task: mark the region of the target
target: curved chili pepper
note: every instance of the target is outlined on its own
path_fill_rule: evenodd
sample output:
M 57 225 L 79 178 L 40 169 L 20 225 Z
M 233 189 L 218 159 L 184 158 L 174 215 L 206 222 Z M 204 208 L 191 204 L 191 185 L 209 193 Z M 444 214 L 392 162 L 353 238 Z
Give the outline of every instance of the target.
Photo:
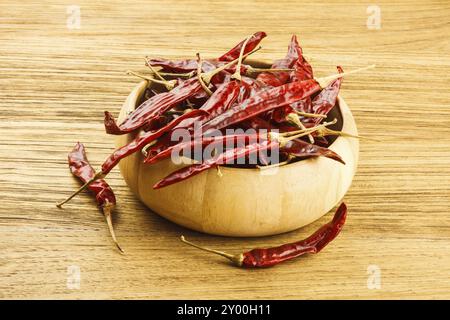
M 116 199 L 112 189 L 111 188 L 104 179 L 98 179 L 89 185 L 89 189 L 95 196 L 96 201 L 99 207 L 101 207 L 109 228 L 111 236 L 118 249 L 123 253 L 123 251 L 119 245 L 116 238 L 111 219 L 111 214 L 112 210 L 116 204 Z M 95 175 L 95 171 L 88 161 L 86 154 L 84 145 L 78 142 L 73 149 L 68 155 L 68 161 L 70 170 L 72 174 L 84 183 L 92 179 Z
M 240 86 L 238 82 L 234 81 L 230 81 L 221 85 L 199 109 L 205 111 L 207 115 L 200 118 L 194 119 L 189 119 L 182 122 L 176 127 L 191 127 L 196 120 L 200 120 L 205 122 L 223 113 L 228 110 L 238 97 L 240 90 Z
M 200 173 L 214 166 L 221 164 L 226 164 L 237 159 L 259 152 L 276 148 L 279 146 L 278 142 L 269 140 L 258 143 L 250 144 L 244 147 L 227 150 L 216 157 L 210 159 L 206 159 L 203 163 L 187 166 L 173 172 L 158 182 L 153 187 L 153 189 L 158 189 L 184 180 Z
M 178 73 L 184 73 L 193 71 L 197 70 L 198 65 L 198 61 L 195 59 L 174 60 L 170 60 L 157 58 L 155 59 L 150 59 L 147 61 L 150 65 L 154 66 L 158 66 L 162 67 L 164 71 Z
M 205 133 L 210 129 L 221 129 L 268 111 L 297 101 L 309 96 L 319 91 L 321 87 L 317 81 L 313 79 L 300 82 L 289 83 L 263 91 L 249 98 L 220 115 L 206 123 L 202 127 L 203 132 Z
M 285 58 L 278 60 L 273 63 L 272 68 L 291 68 L 295 66 L 298 68 L 296 64 L 300 61 L 305 61 L 302 54 L 302 50 L 298 43 L 296 35 L 293 35 L 290 43 L 288 47 L 288 51 Z M 283 84 L 289 81 L 290 76 L 290 72 L 283 72 L 275 74 L 282 84 Z M 311 77 L 300 80 L 312 79 L 312 68 L 311 70 Z M 294 73 L 297 71 L 295 69 Z M 300 79 L 295 80 L 299 81 Z
M 261 41 L 263 39 L 267 36 L 265 32 L 255 32 L 250 38 L 247 42 L 247 43 L 244 50 L 244 54 L 245 54 L 251 51 L 256 48 Z M 246 41 L 246 39 L 244 39 L 234 47 L 217 59 L 220 61 L 231 61 L 238 58 L 242 47 Z
M 340 78 L 331 83 L 325 88 L 312 100 L 311 104 L 312 112 L 316 114 L 320 114 L 324 115 L 328 114 L 331 110 L 336 104 L 337 98 L 339 94 L 341 84 L 344 79 Z M 319 118 L 312 121 L 314 125 L 320 123 L 321 119 Z M 343 73 L 343 69 L 339 66 L 337 68 L 339 73 Z
M 105 111 L 105 117 L 104 122 L 107 134 L 123 134 L 131 132 L 141 127 L 156 117 L 160 116 L 166 111 L 173 107 L 175 104 L 185 100 L 202 90 L 202 86 L 197 79 L 193 78 L 182 82 L 182 83 L 169 92 L 164 92 L 156 95 L 143 103 L 137 108 L 118 126 L 112 115 L 109 112 Z
M 255 133 L 256 134 L 241 134 L 225 135 L 210 137 L 197 137 L 192 140 L 177 144 L 169 147 L 163 150 L 154 156 L 150 158 L 146 158 L 143 163 L 152 164 L 157 162 L 170 157 L 172 153 L 178 150 L 195 150 L 197 146 L 202 149 L 206 146 L 215 145 L 230 146 L 228 145 L 235 146 L 239 143 L 247 144 L 254 143 L 267 139 L 267 135 Z
M 169 131 L 184 120 L 191 117 L 196 117 L 200 115 L 209 114 L 203 110 L 193 110 L 190 112 L 185 114 L 175 119 L 167 125 L 157 131 L 147 132 L 136 138 L 126 145 L 122 147 L 115 150 L 105 161 L 102 166 L 102 171 L 103 175 L 107 174 L 117 165 L 120 160 L 129 155 L 133 153 L 142 149 L 146 145 L 160 137 L 165 133 Z
M 149 59 L 148 62 L 153 66 L 158 66 L 162 67 L 164 71 L 173 72 L 181 72 L 179 73 L 191 72 L 197 70 L 198 65 L 198 61 L 195 59 L 186 59 L 182 60 L 174 61 L 163 59 Z M 226 53 L 221 56 L 217 59 L 217 62 L 213 60 L 204 60 L 217 66 L 220 65 L 220 62 L 228 62 L 238 58 L 242 47 L 245 41 L 245 39 L 231 49 Z M 266 32 L 257 32 L 252 35 L 247 44 L 244 50 L 244 54 L 249 52 L 256 48 L 262 39 L 266 37 Z
M 286 143 L 286 145 L 280 148 L 280 151 L 289 153 L 290 155 L 301 158 L 306 157 L 314 157 L 321 156 L 332 159 L 341 163 L 345 165 L 344 161 L 338 154 L 333 151 L 329 149 L 325 148 L 312 144 L 311 144 L 299 139 L 295 139 L 290 141 Z
M 199 246 L 185 239 L 184 236 L 181 236 L 181 241 L 204 251 L 220 255 L 230 260 L 236 266 L 249 268 L 270 267 L 280 263 L 303 255 L 309 253 L 314 254 L 318 253 L 329 243 L 336 238 L 342 229 L 345 223 L 347 214 L 347 207 L 343 202 L 336 211 L 332 221 L 326 224 L 320 228 L 310 236 L 303 240 L 286 244 L 276 247 L 262 249 L 258 248 L 237 255 L 233 255 L 223 252 L 204 247 Z
M 340 233 L 345 223 L 347 212 L 347 208 L 344 202 L 338 208 L 334 216 L 332 221 L 323 226 L 309 237 L 303 240 L 296 242 L 283 245 L 276 247 L 264 249 L 254 249 L 242 254 L 242 259 L 241 266 L 246 267 L 269 267 L 297 257 L 307 253 L 318 253 Z
M 188 129 L 192 129 L 195 121 L 200 121 L 205 122 L 210 119 L 213 118 L 229 109 L 236 99 L 239 94 L 239 84 L 235 81 L 231 81 L 222 85 L 217 89 L 200 109 L 208 113 L 208 115 L 205 115 L 194 118 L 186 119 L 180 123 L 169 132 L 167 132 L 165 137 L 147 150 L 147 154 L 144 162 L 149 163 L 151 162 L 151 158 L 157 154 L 165 150 L 175 143 L 171 140 L 171 134 L 176 130 L 181 128 Z
M 311 66 L 304 57 L 302 50 L 298 43 L 296 36 L 293 36 L 291 42 L 293 48 L 294 48 L 297 58 L 293 65 L 289 66 L 292 67 L 296 70 L 290 73 L 290 81 L 301 81 L 313 78 L 313 70 Z

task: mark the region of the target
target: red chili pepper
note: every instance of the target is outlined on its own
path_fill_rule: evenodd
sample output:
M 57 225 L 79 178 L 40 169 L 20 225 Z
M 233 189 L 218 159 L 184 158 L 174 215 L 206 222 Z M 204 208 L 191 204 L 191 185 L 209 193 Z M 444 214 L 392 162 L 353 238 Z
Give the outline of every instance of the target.
M 312 112 L 316 114 L 320 114 L 324 115 L 328 114 L 331 110 L 336 104 L 337 99 L 342 81 L 342 78 L 339 78 L 331 83 L 325 88 L 312 100 L 311 104 Z M 315 126 L 320 123 L 322 119 L 318 118 L 312 121 Z M 343 73 L 343 69 L 339 66 L 337 68 L 339 73 Z
M 313 79 L 313 70 L 311 66 L 306 60 L 303 55 L 303 54 L 302 50 L 297 41 L 296 36 L 292 36 L 292 43 L 291 41 L 292 46 L 296 52 L 297 58 L 295 62 L 291 67 L 292 67 L 296 70 L 290 73 L 290 81 L 294 82 L 295 81 L 301 81 L 309 79 Z
M 174 120 L 164 127 L 155 132 L 146 132 L 140 136 L 136 138 L 126 145 L 122 147 L 115 150 L 105 161 L 102 166 L 102 171 L 103 175 L 107 174 L 117 165 L 120 160 L 129 155 L 135 152 L 140 150 L 148 144 L 160 137 L 165 133 L 172 129 L 184 120 L 191 117 L 196 117 L 202 115 L 209 114 L 203 110 L 193 110 L 190 112 L 182 115 Z
M 150 59 L 149 58 L 148 63 L 153 66 L 158 66 L 162 67 L 164 71 L 178 73 L 185 73 L 197 70 L 198 65 L 198 61 L 195 59 L 173 60 L 161 59 L 157 58 L 155 59 Z
M 111 188 L 104 179 L 98 179 L 89 185 L 89 189 L 95 196 L 98 206 L 101 207 L 110 231 L 111 236 L 118 249 L 123 253 L 123 251 L 117 241 L 112 224 L 111 215 L 112 210 L 116 204 L 116 198 Z M 71 173 L 84 183 L 92 179 L 95 175 L 95 171 L 88 161 L 85 151 L 84 145 L 80 143 L 77 143 L 68 155 L 69 166 Z
M 240 123 L 241 126 L 246 129 L 250 128 L 256 130 L 262 130 L 260 129 L 266 130 L 270 130 L 274 128 L 270 123 L 263 119 L 257 116 L 256 116 L 254 117 L 253 117 Z
M 140 128 L 153 119 L 161 115 L 178 103 L 187 99 L 203 89 L 197 78 L 193 78 L 182 82 L 182 83 L 170 91 L 158 94 L 143 103 L 137 108 L 118 126 L 113 117 L 109 112 L 105 111 L 105 120 L 104 118 L 106 132 L 110 134 L 123 134 L 128 133 Z
M 252 35 L 246 45 L 244 50 L 244 54 L 245 54 L 251 51 L 256 48 L 261 41 L 263 39 L 267 36 L 265 32 L 256 32 L 256 33 Z M 246 40 L 247 39 L 245 39 L 241 41 L 241 42 L 231 49 L 226 53 L 217 59 L 220 61 L 231 61 L 238 58 L 240 54 L 241 49 L 244 44 Z
M 178 127 L 191 127 L 194 123 L 194 121 L 199 120 L 205 122 L 210 119 L 214 118 L 228 110 L 238 97 L 240 90 L 240 86 L 238 82 L 234 81 L 230 81 L 221 85 L 211 96 L 199 109 L 204 111 L 208 114 L 200 118 L 194 119 L 189 119 L 182 122 Z
M 286 145 L 280 148 L 280 151 L 285 152 L 289 154 L 298 158 L 309 157 L 314 157 L 321 156 L 329 158 L 339 162 L 345 165 L 344 161 L 338 154 L 333 151 L 329 149 L 325 148 L 312 144 L 311 144 L 299 139 L 295 139 L 290 141 L 286 143 Z
M 184 180 L 200 173 L 214 166 L 218 166 L 220 164 L 226 164 L 237 159 L 253 154 L 267 150 L 278 148 L 279 144 L 277 141 L 267 141 L 269 140 L 258 143 L 250 144 L 244 147 L 227 150 L 216 157 L 210 159 L 206 159 L 203 163 L 191 165 L 177 170 L 161 180 L 153 186 L 153 189 L 158 189 Z
M 199 246 L 186 240 L 182 235 L 181 240 L 185 243 L 202 250 L 223 256 L 231 261 L 236 266 L 249 268 L 270 267 L 280 263 L 303 255 L 309 253 L 314 254 L 318 253 L 329 243 L 336 238 L 344 226 L 347 214 L 347 208 L 344 202 L 338 208 L 331 222 L 327 223 L 306 239 L 276 247 L 261 249 L 259 248 L 236 255 L 231 254 Z
M 313 79 L 300 82 L 290 83 L 277 87 L 262 91 L 230 109 L 224 113 L 204 124 L 201 128 L 205 134 L 209 129 L 221 129 L 253 117 L 257 115 L 282 106 L 292 103 L 310 96 L 321 89 L 321 87 L 317 81 Z
M 305 61 L 302 54 L 302 50 L 298 43 L 296 35 L 293 35 L 290 43 L 288 47 L 288 51 L 284 59 L 278 60 L 273 63 L 272 68 L 291 68 L 295 66 L 298 68 L 296 64 L 300 61 Z M 282 72 L 276 74 L 281 83 L 283 84 L 289 81 L 290 76 L 290 72 Z M 311 77 L 305 79 L 301 79 L 302 80 L 312 79 L 312 68 L 311 71 Z
M 169 147 L 163 150 L 151 158 L 147 158 L 143 161 L 148 164 L 153 164 L 162 160 L 170 157 L 173 153 L 185 150 L 195 151 L 199 146 L 202 151 L 204 147 L 212 145 L 217 145 L 221 144 L 223 148 L 230 145 L 232 146 L 236 146 L 239 144 L 245 144 L 255 143 L 262 140 L 267 139 L 267 135 L 259 134 L 241 134 L 225 135 L 210 137 L 198 137 L 190 141 L 180 143 Z
M 195 59 L 187 59 L 175 61 L 163 59 L 149 59 L 148 62 L 153 66 L 158 66 L 162 67 L 164 71 L 171 72 L 177 72 L 182 73 L 191 72 L 197 70 L 198 65 L 198 61 Z M 229 62 L 238 58 L 242 47 L 245 41 L 245 39 L 241 42 L 217 59 L 217 61 L 213 60 L 204 60 L 204 62 L 215 65 L 216 67 L 221 65 L 220 62 Z M 256 48 L 262 39 L 266 37 L 266 32 L 257 32 L 252 35 L 247 44 L 244 50 L 244 54 L 249 52 Z M 202 70 L 204 67 L 202 65 Z

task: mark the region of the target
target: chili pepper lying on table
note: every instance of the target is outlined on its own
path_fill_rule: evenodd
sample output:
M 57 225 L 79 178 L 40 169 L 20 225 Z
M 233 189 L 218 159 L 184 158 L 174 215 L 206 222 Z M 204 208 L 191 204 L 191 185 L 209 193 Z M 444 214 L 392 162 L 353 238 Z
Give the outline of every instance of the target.
M 111 214 L 112 210 L 116 204 L 116 198 L 110 186 L 102 179 L 98 179 L 89 185 L 89 189 L 95 196 L 98 205 L 102 210 L 106 220 L 111 236 L 119 251 L 123 253 L 123 251 L 119 245 L 115 235 L 112 223 Z M 77 143 L 68 155 L 68 161 L 70 170 L 72 174 L 85 183 L 95 176 L 95 172 L 88 160 L 85 152 L 85 148 L 83 144 Z
M 290 260 L 308 253 L 313 254 L 319 253 L 326 245 L 336 238 L 342 229 L 345 223 L 347 214 L 347 208 L 344 202 L 340 204 L 331 222 L 326 224 L 320 228 L 310 236 L 305 239 L 276 247 L 262 249 L 258 248 L 236 255 L 231 254 L 203 247 L 186 240 L 182 235 L 181 241 L 196 248 L 225 257 L 231 261 L 235 266 L 249 268 L 270 267 L 285 261 Z

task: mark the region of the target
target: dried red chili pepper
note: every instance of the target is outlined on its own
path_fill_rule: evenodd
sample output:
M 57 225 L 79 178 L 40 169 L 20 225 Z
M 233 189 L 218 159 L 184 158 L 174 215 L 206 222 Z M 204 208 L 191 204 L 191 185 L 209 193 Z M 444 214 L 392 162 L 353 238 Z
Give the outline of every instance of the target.
M 193 110 L 175 119 L 167 125 L 157 131 L 151 132 L 147 132 L 136 138 L 126 145 L 122 147 L 115 150 L 105 161 L 102 166 L 102 170 L 103 176 L 107 174 L 117 165 L 120 160 L 133 153 L 140 150 L 148 144 L 160 137 L 165 133 L 169 131 L 183 121 L 188 118 L 195 117 L 209 114 L 203 110 Z
M 334 81 L 344 76 L 374 67 L 374 65 L 358 69 L 345 73 L 336 74 L 322 78 L 305 80 L 304 81 L 289 83 L 262 91 L 246 100 L 206 123 L 202 126 L 202 130 L 206 133 L 211 129 L 219 130 L 273 109 L 287 105 L 303 99 L 310 96 L 324 88 Z
M 318 253 L 329 243 L 336 238 L 342 229 L 345 223 L 347 214 L 347 208 L 344 202 L 338 208 L 334 216 L 332 221 L 326 224 L 320 228 L 310 236 L 303 240 L 275 247 L 262 249 L 258 248 L 236 255 L 223 252 L 200 246 L 188 241 L 181 235 L 181 240 L 185 243 L 202 250 L 222 256 L 230 260 L 235 266 L 249 268 L 270 267 L 280 263 L 303 255 L 309 253 L 314 254 Z
M 163 59 L 150 59 L 146 62 L 153 66 L 158 66 L 162 67 L 164 71 L 172 72 L 177 73 L 184 73 L 189 72 L 196 71 L 198 66 L 198 61 L 195 59 L 187 59 L 175 61 L 171 60 Z M 229 62 L 238 58 L 242 47 L 245 41 L 246 40 L 241 41 L 241 42 L 217 59 L 215 60 L 205 60 L 205 62 L 216 67 L 220 66 L 222 62 Z M 262 32 L 257 32 L 251 36 L 245 48 L 244 54 L 249 52 L 256 48 L 262 39 L 266 37 L 266 33 Z M 206 73 L 208 71 L 202 70 Z
M 298 43 L 296 35 L 293 35 L 290 43 L 288 47 L 288 51 L 285 58 L 278 60 L 273 63 L 272 68 L 289 68 L 296 67 L 293 73 L 297 72 L 299 61 L 304 62 L 304 59 L 302 50 Z M 290 77 L 290 73 L 286 72 L 278 73 L 276 75 L 282 84 L 288 82 Z M 312 79 L 312 68 L 311 70 L 311 75 L 309 78 L 301 79 L 297 79 L 296 81 L 306 80 L 308 79 Z
M 316 114 L 327 115 L 336 104 L 337 98 L 339 94 L 341 84 L 344 79 L 340 78 L 332 82 L 325 88 L 312 100 L 311 105 L 312 112 Z M 314 125 L 320 123 L 321 119 L 315 119 L 312 121 Z M 343 69 L 339 66 L 337 68 L 339 73 L 343 73 Z
M 185 100 L 202 90 L 204 84 L 208 85 L 211 82 L 212 78 L 227 68 L 238 62 L 239 59 L 235 59 L 222 66 L 215 69 L 209 72 L 200 74 L 197 76 L 200 78 L 194 78 L 184 81 L 177 86 L 173 90 L 156 95 L 146 101 L 137 108 L 118 126 L 113 117 L 109 112 L 105 111 L 105 117 L 104 122 L 107 133 L 116 134 L 123 134 L 131 132 L 140 128 L 153 119 L 160 116 L 171 108 L 175 104 Z M 255 52 L 260 48 L 257 48 L 245 54 L 244 58 Z M 203 83 L 198 80 L 201 79 Z
M 89 185 L 89 189 L 95 196 L 96 201 L 99 207 L 101 208 L 106 220 L 112 238 L 118 249 L 123 253 L 123 251 L 117 241 L 112 223 L 111 213 L 116 203 L 116 198 L 110 186 L 102 179 L 98 179 Z M 86 154 L 84 145 L 80 143 L 77 143 L 68 155 L 68 162 L 71 173 L 84 183 L 92 179 L 95 175 L 95 171 L 88 161 Z
M 280 152 L 285 152 L 289 154 L 298 158 L 309 157 L 314 157 L 321 156 L 329 158 L 339 162 L 345 165 L 344 160 L 336 153 L 332 150 L 308 143 L 302 140 L 296 139 L 290 141 L 286 143 L 286 145 L 280 148 Z
M 301 82 L 290 83 L 263 91 L 249 98 L 220 115 L 206 123 L 202 126 L 202 130 L 206 132 L 210 129 L 221 129 L 268 111 L 297 101 L 313 94 L 322 88 L 316 80 L 309 80 Z
M 244 39 L 234 47 L 217 59 L 220 61 L 231 61 L 238 58 L 242 47 L 243 46 L 246 39 Z M 255 32 L 250 38 L 246 45 L 244 53 L 245 54 L 251 51 L 257 47 L 261 41 L 263 39 L 267 36 L 265 32 Z
M 154 189 L 158 189 L 184 180 L 200 173 L 214 166 L 217 166 L 221 164 L 230 164 L 230 162 L 243 157 L 247 157 L 253 154 L 270 150 L 272 153 L 274 150 L 278 152 L 279 148 L 285 146 L 290 141 L 309 134 L 313 132 L 336 122 L 334 121 L 329 123 L 325 123 L 319 126 L 312 128 L 289 133 L 287 137 L 275 132 L 268 132 L 267 140 L 257 143 L 252 143 L 242 147 L 231 149 L 219 154 L 215 157 L 207 159 L 202 164 L 196 164 L 182 168 L 173 172 L 161 180 L 153 186 Z
M 105 118 L 104 120 L 106 132 L 110 134 L 123 134 L 128 133 L 140 128 L 153 119 L 161 115 L 166 111 L 173 107 L 176 104 L 187 99 L 203 89 L 197 79 L 190 79 L 183 82 L 172 90 L 168 92 L 161 93 L 156 95 L 144 102 L 137 108 L 118 126 L 113 117 L 109 112 L 105 111 Z
M 226 151 L 211 159 L 206 159 L 203 163 L 187 166 L 173 172 L 161 180 L 153 186 L 153 189 L 158 189 L 184 180 L 200 173 L 212 167 L 218 166 L 220 164 L 226 164 L 237 159 L 253 154 L 278 147 L 279 145 L 277 141 L 262 141 L 264 142 L 250 144 L 244 147 L 231 149 Z
M 253 134 L 239 134 L 225 135 L 210 137 L 199 137 L 192 140 L 173 145 L 163 150 L 151 158 L 147 158 L 143 161 L 148 164 L 153 164 L 162 160 L 170 157 L 174 152 L 179 151 L 186 150 L 195 151 L 196 147 L 200 147 L 202 151 L 204 147 L 212 145 L 222 145 L 222 147 L 231 145 L 232 146 L 236 146 L 239 144 L 246 144 L 255 143 L 267 139 L 267 135 L 257 133 Z

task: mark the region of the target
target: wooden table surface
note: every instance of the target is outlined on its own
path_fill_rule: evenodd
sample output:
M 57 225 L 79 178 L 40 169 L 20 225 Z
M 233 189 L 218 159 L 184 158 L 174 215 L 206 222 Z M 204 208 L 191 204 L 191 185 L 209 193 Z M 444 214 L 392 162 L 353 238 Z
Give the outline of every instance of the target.
M 449 2 L 445 1 L 376 2 L 381 13 L 380 29 L 369 28 L 367 22 L 375 9 L 366 1 L 318 3 L 314 1 L 207 1 L 48 1 L 18 1 L 3 0 L 0 5 L 0 134 L 3 141 L 0 145 L 0 298 L 190 298 L 312 299 L 317 298 L 450 298 L 450 86 Z M 261 30 L 269 34 L 256 58 L 274 59 L 284 55 L 291 34 L 297 34 L 318 75 L 330 74 L 339 63 L 347 70 L 376 63 L 377 69 L 347 78 L 341 92 L 354 113 L 361 135 L 381 141 L 361 140 L 360 164 L 352 186 L 345 198 L 349 208 L 348 222 L 340 236 L 321 253 L 265 270 L 245 270 L 232 267 L 220 258 L 183 246 L 177 238 L 182 233 L 203 244 L 233 252 L 258 246 L 269 246 L 302 238 L 330 218 L 330 214 L 300 230 L 277 236 L 254 239 L 234 239 L 205 235 L 181 228 L 159 217 L 136 200 L 116 170 L 108 179 L 116 191 L 119 202 L 114 222 L 117 234 L 127 254 L 123 257 L 114 249 L 102 216 L 87 193 L 79 196 L 61 211 L 54 206 L 79 185 L 67 170 L 66 155 L 76 141 L 85 142 L 93 165 L 97 166 L 113 148 L 113 139 L 104 133 L 102 119 L 104 109 L 117 113 L 137 79 L 124 75 L 127 69 L 145 71 L 142 58 L 146 55 L 171 58 L 192 57 L 199 51 L 205 57 L 216 57 L 249 34 Z M 80 6 L 80 29 L 74 28 L 73 9 L 69 5 Z

